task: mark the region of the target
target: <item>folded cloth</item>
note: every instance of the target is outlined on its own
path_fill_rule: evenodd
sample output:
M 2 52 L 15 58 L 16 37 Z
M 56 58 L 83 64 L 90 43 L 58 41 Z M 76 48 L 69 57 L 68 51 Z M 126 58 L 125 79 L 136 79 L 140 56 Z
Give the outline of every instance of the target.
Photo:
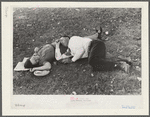
M 27 71 L 30 70 L 24 67 L 24 64 L 28 58 L 25 57 L 22 62 L 18 62 L 15 68 L 14 67 L 14 71 Z
M 41 71 L 34 71 L 34 75 L 37 76 L 45 76 L 49 74 L 51 72 L 48 70 L 45 70 Z

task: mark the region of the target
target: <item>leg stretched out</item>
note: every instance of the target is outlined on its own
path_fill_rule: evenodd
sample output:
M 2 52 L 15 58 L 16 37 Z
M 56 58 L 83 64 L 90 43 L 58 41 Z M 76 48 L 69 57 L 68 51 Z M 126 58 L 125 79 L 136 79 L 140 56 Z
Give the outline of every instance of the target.
M 124 60 L 116 61 L 109 61 L 105 59 L 106 53 L 106 48 L 104 42 L 97 40 L 93 40 L 91 43 L 90 51 L 89 54 L 88 61 L 89 65 L 91 65 L 94 71 L 112 71 L 117 69 L 121 69 L 127 72 L 129 71 L 130 66 L 129 62 Z

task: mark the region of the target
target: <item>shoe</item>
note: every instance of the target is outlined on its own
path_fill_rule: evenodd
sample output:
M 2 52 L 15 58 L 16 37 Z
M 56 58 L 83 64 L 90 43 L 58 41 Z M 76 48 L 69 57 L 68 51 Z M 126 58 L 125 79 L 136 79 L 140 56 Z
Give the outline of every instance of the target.
M 99 30 L 96 30 L 96 31 L 98 34 L 98 39 L 102 40 L 101 39 L 102 29 L 101 26 Z
M 119 68 L 127 73 L 129 73 L 131 65 L 126 62 L 122 61 L 120 61 L 117 65 Z
M 131 58 L 129 57 L 126 58 L 118 57 L 118 60 L 116 61 L 121 61 L 125 62 L 130 65 L 132 65 Z

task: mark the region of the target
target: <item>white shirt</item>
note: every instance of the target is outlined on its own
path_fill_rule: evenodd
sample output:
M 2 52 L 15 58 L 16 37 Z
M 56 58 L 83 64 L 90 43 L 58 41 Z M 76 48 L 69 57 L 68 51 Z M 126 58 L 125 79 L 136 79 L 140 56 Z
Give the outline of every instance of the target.
M 72 36 L 74 37 L 71 37 L 68 44 L 68 48 L 70 49 L 71 53 L 72 57 L 73 55 L 72 61 L 74 62 L 79 59 L 82 58 L 87 58 L 88 56 L 88 52 L 89 46 L 92 40 L 89 38 L 76 36 Z M 69 57 L 64 55 L 65 54 L 61 55 L 60 50 L 60 49 L 56 47 L 56 52 L 55 56 L 56 54 L 56 59 L 59 60 L 65 58 Z

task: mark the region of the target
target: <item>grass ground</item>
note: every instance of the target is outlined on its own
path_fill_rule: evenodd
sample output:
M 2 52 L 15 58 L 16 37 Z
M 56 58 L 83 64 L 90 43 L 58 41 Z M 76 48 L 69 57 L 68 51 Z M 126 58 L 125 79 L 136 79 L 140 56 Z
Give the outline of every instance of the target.
M 108 38 L 108 41 L 106 41 L 107 53 L 108 58 L 113 59 L 117 58 L 119 56 L 126 57 L 130 57 L 133 62 L 133 67 L 129 74 L 122 71 L 104 72 L 92 72 L 91 67 L 87 63 L 87 59 L 80 60 L 75 63 L 70 64 L 66 65 L 58 63 L 59 64 L 52 64 L 52 69 L 50 74 L 46 76 L 42 77 L 35 77 L 32 73 L 28 72 L 13 72 L 13 91 L 14 95 L 22 94 L 27 95 L 33 94 L 46 95 L 70 94 L 74 91 L 79 95 L 89 95 L 93 94 L 102 95 L 141 95 L 141 81 L 138 80 L 138 77 L 141 77 L 141 9 L 119 9 L 111 8 L 103 9 L 105 8 L 100 9 L 92 8 L 94 9 L 82 8 L 18 8 L 14 9 L 13 18 L 13 69 L 18 62 L 23 60 L 24 57 L 28 57 L 32 55 L 34 47 L 43 45 L 47 43 L 50 43 L 59 38 L 65 34 L 71 36 L 75 35 L 82 36 L 86 36 L 94 33 L 94 28 L 100 26 L 102 27 L 104 32 L 109 31 L 108 35 L 102 33 L 102 38 Z

